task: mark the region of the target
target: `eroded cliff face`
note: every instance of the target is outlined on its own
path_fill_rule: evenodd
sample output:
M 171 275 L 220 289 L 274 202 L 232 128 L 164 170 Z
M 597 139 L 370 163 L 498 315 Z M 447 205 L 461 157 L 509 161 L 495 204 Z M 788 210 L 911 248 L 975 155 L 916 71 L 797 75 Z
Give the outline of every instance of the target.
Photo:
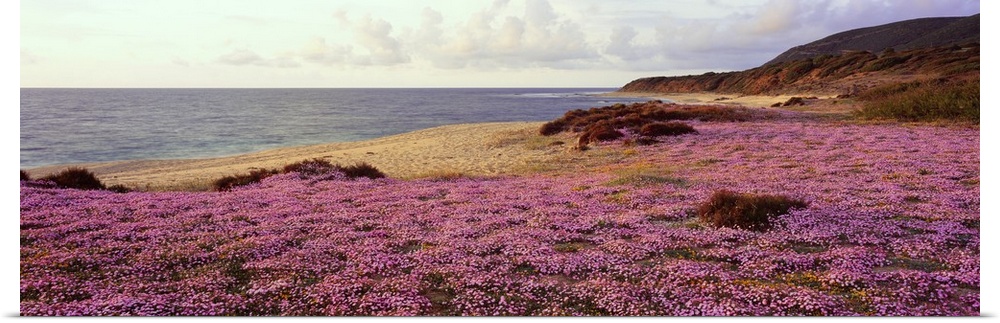
M 643 78 L 632 81 L 621 88 L 619 92 L 676 93 L 709 92 L 754 95 L 770 95 L 808 93 L 837 95 L 842 94 L 853 94 L 866 88 L 890 82 L 944 77 L 953 78 L 979 77 L 979 43 L 963 45 L 958 45 L 902 51 L 887 50 L 878 54 L 865 51 L 848 52 L 838 55 L 824 55 L 809 59 L 771 64 L 739 72 L 707 73 L 701 75 Z

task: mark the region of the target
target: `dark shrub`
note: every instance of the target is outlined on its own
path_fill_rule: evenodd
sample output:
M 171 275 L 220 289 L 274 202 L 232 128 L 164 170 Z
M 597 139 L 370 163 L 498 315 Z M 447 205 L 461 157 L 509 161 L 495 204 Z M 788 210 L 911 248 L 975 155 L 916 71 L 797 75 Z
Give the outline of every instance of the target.
M 353 179 L 361 177 L 366 177 L 372 179 L 382 178 L 386 177 L 386 175 L 373 166 L 364 162 L 359 162 L 354 165 L 345 167 L 337 165 L 336 167 L 348 177 L 348 178 Z
M 92 172 L 82 168 L 70 168 L 60 173 L 51 175 L 42 178 L 42 179 L 54 182 L 57 187 L 87 190 L 96 190 L 105 189 L 105 186 L 96 177 Z
M 691 133 L 697 133 L 697 131 L 691 126 L 681 122 L 672 121 L 664 123 L 660 122 L 647 124 L 640 129 L 639 134 L 646 137 L 667 136 L 674 136 Z
M 795 105 L 801 106 L 805 105 L 805 100 L 801 97 L 792 97 L 782 104 L 782 106 L 797 106 Z
M 697 211 L 701 220 L 715 227 L 723 227 L 738 228 L 757 231 L 763 231 L 769 229 L 771 225 L 770 220 L 774 217 L 785 214 L 792 208 L 807 208 L 807 203 L 801 200 L 789 198 L 785 196 L 775 195 L 761 195 L 736 193 L 728 190 L 721 190 L 715 192 L 708 200 L 700 205 Z
M 310 175 L 310 176 L 326 174 L 337 169 L 334 165 L 324 159 L 318 158 L 310 160 L 306 160 L 284 166 L 282 173 L 288 173 L 295 172 L 304 175 Z
M 566 130 L 566 122 L 562 119 L 557 119 L 557 120 L 543 124 L 539 131 L 542 136 L 548 136 L 556 134 L 562 132 Z
M 107 190 L 118 193 L 126 193 L 131 192 L 131 189 L 130 189 L 125 186 L 120 184 L 116 184 L 111 186 L 107 188 Z
M 640 145 L 641 146 L 651 145 L 659 142 L 659 141 L 653 138 L 645 137 L 641 137 L 635 140 L 636 144 Z
M 579 146 L 582 147 L 592 142 L 609 141 L 620 138 L 624 135 L 605 122 L 599 122 L 587 128 L 580 137 Z
M 20 181 L 29 181 L 31 180 L 30 176 L 26 171 L 22 170 L 20 170 Z
M 213 189 L 216 191 L 229 191 L 236 187 L 248 185 L 253 183 L 257 183 L 270 176 L 277 174 L 277 170 L 272 170 L 259 169 L 250 171 L 248 174 L 242 174 L 224 177 L 213 182 Z

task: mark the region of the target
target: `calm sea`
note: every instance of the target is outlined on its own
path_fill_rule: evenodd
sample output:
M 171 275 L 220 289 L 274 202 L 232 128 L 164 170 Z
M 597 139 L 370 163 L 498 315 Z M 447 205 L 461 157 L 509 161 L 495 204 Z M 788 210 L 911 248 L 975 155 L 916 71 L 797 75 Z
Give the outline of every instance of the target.
M 592 94 L 615 91 L 611 88 L 447 89 L 32 89 L 20 89 L 20 167 L 25 168 L 58 164 L 138 159 L 165 159 L 225 156 L 279 147 L 369 139 L 442 125 L 462 123 L 512 121 L 544 121 L 556 118 L 568 110 L 643 100 L 635 99 L 597 97 Z

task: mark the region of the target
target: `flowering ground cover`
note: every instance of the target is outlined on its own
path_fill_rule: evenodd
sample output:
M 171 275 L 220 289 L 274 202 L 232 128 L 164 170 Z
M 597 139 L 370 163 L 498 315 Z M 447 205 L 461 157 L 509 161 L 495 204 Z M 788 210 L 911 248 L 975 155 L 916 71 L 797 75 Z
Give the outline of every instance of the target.
M 228 192 L 145 192 L 119 193 L 49 188 L 21 183 L 21 315 L 979 315 L 979 133 L 977 128 L 844 124 L 789 118 L 739 123 L 690 121 L 699 133 L 665 138 L 653 146 L 623 146 L 628 137 L 579 154 L 618 153 L 623 157 L 616 163 L 561 173 L 487 179 L 411 180 L 348 180 L 338 173 L 313 175 L 283 174 Z M 808 207 L 778 217 L 768 231 L 715 228 L 699 221 L 694 213 L 701 202 L 720 189 L 751 193 L 781 194 L 809 201 Z

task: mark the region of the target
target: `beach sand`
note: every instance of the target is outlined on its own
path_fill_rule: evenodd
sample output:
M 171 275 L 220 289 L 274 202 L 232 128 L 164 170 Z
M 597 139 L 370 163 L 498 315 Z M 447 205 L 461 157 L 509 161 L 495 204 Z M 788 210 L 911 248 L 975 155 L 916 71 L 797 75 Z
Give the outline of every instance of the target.
M 448 125 L 364 141 L 334 143 L 275 149 L 233 156 L 201 159 L 159 160 L 139 160 L 52 166 L 28 169 L 28 173 L 35 178 L 58 172 L 72 166 L 83 167 L 93 172 L 107 186 L 119 184 L 138 190 L 207 190 L 215 179 L 225 176 L 244 173 L 257 168 L 280 168 L 288 164 L 314 158 L 322 158 L 331 162 L 349 165 L 358 162 L 367 162 L 393 178 L 408 179 L 425 177 L 470 176 L 496 176 L 522 173 L 567 153 L 574 142 L 570 134 L 545 137 L 538 135 L 538 128 L 545 122 L 507 122 Z M 552 144 L 557 141 L 563 141 L 568 144 Z
M 280 168 L 291 163 L 318 158 L 345 165 L 363 161 L 374 166 L 392 178 L 405 179 L 460 176 L 483 177 L 520 174 L 550 170 L 557 164 L 568 167 L 580 160 L 581 153 L 571 151 L 577 140 L 574 135 L 565 133 L 547 137 L 538 134 L 538 129 L 545 122 L 503 122 L 448 125 L 363 141 L 333 143 L 275 149 L 233 156 L 200 159 L 140 160 L 49 166 L 25 170 L 34 178 L 59 172 L 69 167 L 83 167 L 93 172 L 106 186 L 120 184 L 133 189 L 152 191 L 169 190 L 197 191 L 210 189 L 212 182 L 220 177 L 246 173 L 250 170 Z M 719 104 L 752 107 L 766 107 L 798 95 L 764 96 L 740 96 L 711 93 L 627 93 L 611 92 L 603 95 L 614 97 L 643 97 L 665 99 L 682 104 Z M 827 102 L 789 110 L 845 113 L 851 106 L 833 106 Z M 829 102 L 831 98 L 821 97 L 825 101 Z
M 828 95 L 824 96 L 818 96 L 814 94 L 786 94 L 773 96 L 763 95 L 751 95 L 723 94 L 707 92 L 691 93 L 652 93 L 630 92 L 612 92 L 601 95 L 609 97 L 646 97 L 667 100 L 681 104 L 713 104 L 740 105 L 748 107 L 769 107 L 776 103 L 783 103 L 793 97 L 817 97 L 823 99 L 830 99 L 834 97 Z

